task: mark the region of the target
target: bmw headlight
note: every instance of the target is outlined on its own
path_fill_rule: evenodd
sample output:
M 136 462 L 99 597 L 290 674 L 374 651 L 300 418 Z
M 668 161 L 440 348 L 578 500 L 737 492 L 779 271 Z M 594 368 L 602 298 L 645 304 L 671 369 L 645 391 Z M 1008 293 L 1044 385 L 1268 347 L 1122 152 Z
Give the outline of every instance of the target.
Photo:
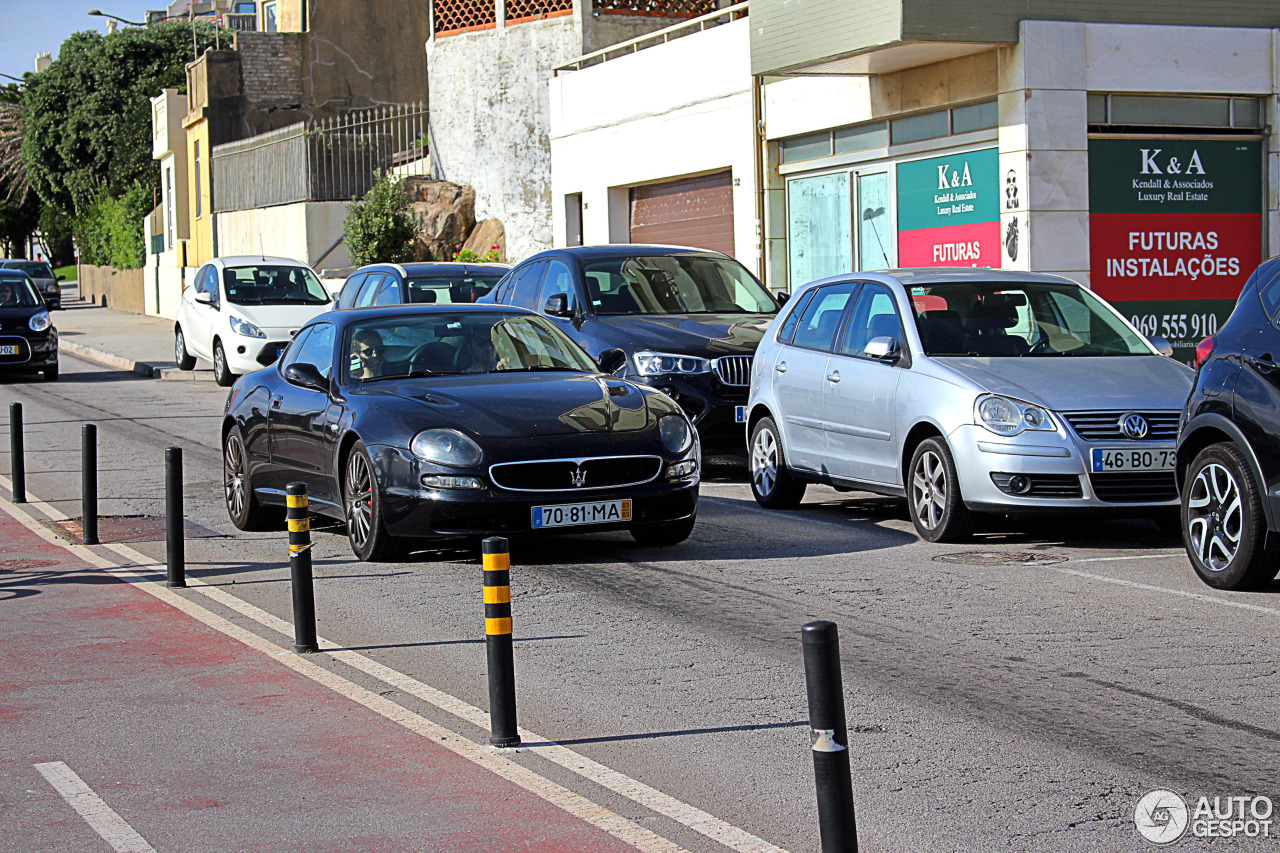
M 29 328 L 34 331 L 41 332 L 48 330 L 52 324 L 48 311 L 41 311 L 33 315 L 29 320 Z
M 691 356 L 646 351 L 636 353 L 634 358 L 638 374 L 642 376 L 657 376 L 674 374 L 687 375 L 706 373 L 711 369 L 710 360 Z
M 257 326 L 242 320 L 233 315 L 229 315 L 229 322 L 231 329 L 236 333 L 244 336 L 256 338 L 267 338 L 266 334 Z
M 1055 431 L 1057 427 L 1048 411 L 1040 407 L 1010 398 L 997 395 L 983 395 L 976 400 L 974 410 L 975 422 L 995 433 L 1004 436 L 1013 436 L 1025 431 Z
M 422 460 L 453 467 L 471 467 L 479 464 L 482 456 L 482 450 L 474 441 L 458 431 L 447 429 L 431 429 L 417 433 L 410 443 L 410 449 L 414 456 Z
M 670 452 L 674 454 L 684 453 L 690 446 L 693 439 L 692 430 L 686 418 L 680 415 L 672 414 L 661 417 L 658 424 L 659 432 L 663 446 Z

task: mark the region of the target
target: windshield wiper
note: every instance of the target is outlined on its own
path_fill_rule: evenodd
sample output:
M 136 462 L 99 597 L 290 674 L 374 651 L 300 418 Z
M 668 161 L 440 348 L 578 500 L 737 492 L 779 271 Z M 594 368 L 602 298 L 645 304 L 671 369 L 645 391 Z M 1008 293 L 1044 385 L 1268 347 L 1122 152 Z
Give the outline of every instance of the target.
M 490 372 L 498 373 L 513 372 L 589 372 L 580 368 L 565 366 L 529 366 L 518 368 L 508 368 L 496 369 Z

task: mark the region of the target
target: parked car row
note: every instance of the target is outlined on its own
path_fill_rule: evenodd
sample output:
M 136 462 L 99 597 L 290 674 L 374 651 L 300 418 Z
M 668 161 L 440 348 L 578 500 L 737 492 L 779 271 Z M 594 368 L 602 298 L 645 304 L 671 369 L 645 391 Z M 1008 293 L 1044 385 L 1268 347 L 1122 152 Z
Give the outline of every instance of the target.
M 238 382 L 229 397 L 224 439 L 227 505 L 237 526 L 255 526 L 276 513 L 289 480 L 308 481 L 318 511 L 346 520 L 353 548 L 362 559 L 381 559 L 414 537 L 624 527 L 645 543 L 677 543 L 694 525 L 701 454 L 746 451 L 752 492 L 762 507 L 781 509 L 798 505 L 809 482 L 905 498 L 916 531 L 928 542 L 962 542 L 983 513 L 1099 512 L 1150 517 L 1165 529 L 1180 531 L 1197 572 L 1211 585 L 1234 589 L 1264 585 L 1276 575 L 1280 522 L 1280 452 L 1272 450 L 1280 401 L 1280 261 L 1265 265 L 1251 278 L 1230 321 L 1198 350 L 1195 370 L 1170 359 L 1166 341 L 1145 338 L 1107 303 L 1071 280 L 1053 276 L 973 268 L 852 273 L 815 281 L 778 300 L 732 257 L 694 248 L 627 245 L 570 248 L 537 254 L 513 268 L 486 264 L 374 264 L 351 273 L 334 303 L 302 265 L 280 259 L 220 258 L 203 269 L 175 327 L 180 364 L 211 356 L 219 382 L 230 384 L 238 372 L 283 360 Z

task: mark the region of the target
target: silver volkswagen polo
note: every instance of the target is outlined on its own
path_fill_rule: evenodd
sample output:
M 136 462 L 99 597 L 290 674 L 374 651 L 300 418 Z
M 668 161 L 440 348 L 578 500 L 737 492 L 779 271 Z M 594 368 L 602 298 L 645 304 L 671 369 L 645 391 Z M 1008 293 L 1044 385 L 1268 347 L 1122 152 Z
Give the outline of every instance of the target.
M 808 482 L 905 497 L 917 532 L 928 541 L 960 541 L 971 532 L 975 513 L 1117 508 L 1176 524 L 1177 495 L 1173 469 L 1179 414 L 1191 388 L 1193 371 L 1163 354 L 1108 304 L 1071 280 L 1048 275 L 970 268 L 901 270 L 843 275 L 814 282 L 799 290 L 772 323 L 754 358 L 747 415 L 751 484 L 756 499 L 763 507 L 782 508 L 798 505 Z

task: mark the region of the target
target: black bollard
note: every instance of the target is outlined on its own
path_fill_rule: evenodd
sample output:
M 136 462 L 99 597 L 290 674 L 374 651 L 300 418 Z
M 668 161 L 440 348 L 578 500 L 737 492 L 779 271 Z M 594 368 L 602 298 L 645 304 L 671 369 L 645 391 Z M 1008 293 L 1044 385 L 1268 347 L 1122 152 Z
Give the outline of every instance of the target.
M 182 449 L 176 446 L 167 448 L 165 453 L 166 473 L 166 530 L 167 586 L 173 588 L 186 587 L 185 576 L 185 551 L 183 505 Z
M 295 653 L 313 653 L 318 652 L 309 525 L 308 499 L 305 483 L 295 482 L 288 484 L 286 491 L 290 560 L 295 636 Z
M 802 627 L 802 644 L 811 730 L 811 745 L 815 774 L 821 846 L 822 853 L 857 853 L 857 839 L 841 672 L 837 625 L 828 621 L 814 621 Z
M 26 487 L 22 403 L 13 401 L 10 406 L 10 429 L 12 498 L 14 503 L 25 503 L 27 499 Z
M 517 747 L 521 741 L 517 727 L 510 596 L 510 564 L 508 540 L 502 537 L 488 537 L 482 543 L 483 567 L 483 587 L 491 726 L 490 744 L 500 747 Z
M 97 433 L 95 424 L 83 424 L 82 432 L 82 545 L 99 545 L 98 528 L 97 446 Z

